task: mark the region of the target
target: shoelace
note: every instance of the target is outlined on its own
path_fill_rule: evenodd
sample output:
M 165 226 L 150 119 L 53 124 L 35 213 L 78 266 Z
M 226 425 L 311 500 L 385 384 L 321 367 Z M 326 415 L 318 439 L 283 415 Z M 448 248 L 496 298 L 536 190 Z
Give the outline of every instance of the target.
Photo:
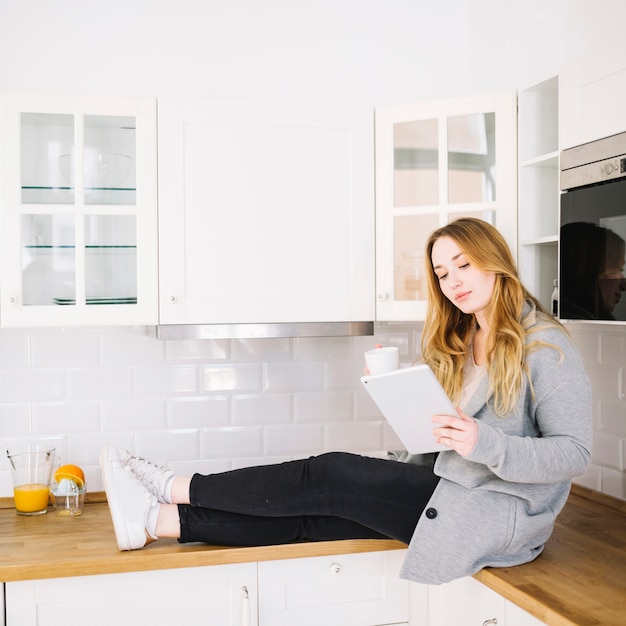
M 130 456 L 125 464 L 125 469 L 133 474 L 138 481 L 155 497 L 158 499 L 160 495 L 159 487 L 163 488 L 165 484 L 166 475 L 171 471 L 166 468 L 152 463 L 141 457 Z

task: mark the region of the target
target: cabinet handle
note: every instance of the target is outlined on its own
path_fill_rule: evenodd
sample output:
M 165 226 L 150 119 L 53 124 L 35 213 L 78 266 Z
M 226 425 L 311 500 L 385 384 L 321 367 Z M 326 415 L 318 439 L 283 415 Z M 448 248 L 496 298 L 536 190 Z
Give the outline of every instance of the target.
M 330 568 L 331 573 L 336 575 L 341 573 L 342 569 L 342 568 L 341 564 L 337 563 L 333 563 Z
M 390 295 L 386 292 L 379 292 L 377 295 L 378 302 L 379 301 L 384 301 L 388 300 L 389 296 Z
M 494 625 L 494 626 L 498 624 L 498 622 L 497 618 L 493 618 L 491 619 L 485 620 L 482 625 L 483 626 L 487 626 Z
M 242 601 L 241 605 L 242 609 L 241 620 L 241 626 L 250 626 L 250 599 L 248 590 L 247 586 L 242 586 Z

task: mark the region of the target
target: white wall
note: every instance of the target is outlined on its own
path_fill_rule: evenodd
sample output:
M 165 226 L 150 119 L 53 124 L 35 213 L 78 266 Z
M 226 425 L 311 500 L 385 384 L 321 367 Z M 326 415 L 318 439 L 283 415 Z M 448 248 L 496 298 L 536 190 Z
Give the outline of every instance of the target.
M 622 37 L 626 6 L 621 0 L 439 0 L 265 0 L 107 0 L 0 0 L 0 90 L 115 94 L 192 95 L 304 102 L 356 103 L 372 106 L 523 87 L 555 74 L 565 62 Z M 100 489 L 96 454 L 102 441 L 113 440 L 183 471 L 219 469 L 339 448 L 375 453 L 394 443 L 358 386 L 362 351 L 377 341 L 400 344 L 406 361 L 416 352 L 419 328 L 379 327 L 375 338 L 290 340 L 159 342 L 145 335 L 143 329 L 0 331 L 0 441 L 34 435 L 56 439 L 63 458 L 85 466 L 91 490 Z M 599 325 L 572 329 L 589 365 L 594 387 L 597 432 L 593 466 L 582 483 L 626 499 L 625 472 L 626 405 L 622 397 L 622 369 L 626 361 L 623 332 Z M 4 458 L 0 467 L 0 496 L 12 493 Z
M 306 101 L 350 102 L 377 105 L 525 86 L 555 73 L 567 59 L 623 36 L 622 26 L 626 8 L 620 0 L 429 0 L 229 0 L 39 0 L 0 0 L 0 89 L 16 90 L 163 95 L 202 95 Z

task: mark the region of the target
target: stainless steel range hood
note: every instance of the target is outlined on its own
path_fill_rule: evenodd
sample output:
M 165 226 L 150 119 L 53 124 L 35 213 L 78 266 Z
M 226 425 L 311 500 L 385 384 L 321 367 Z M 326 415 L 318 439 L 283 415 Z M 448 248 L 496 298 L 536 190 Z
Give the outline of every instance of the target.
M 322 322 L 300 323 L 273 323 L 211 324 L 175 324 L 157 325 L 156 330 L 156 338 L 164 340 L 207 339 L 235 339 L 268 338 L 315 337 L 364 336 L 370 336 L 374 334 L 374 321 L 365 322 Z

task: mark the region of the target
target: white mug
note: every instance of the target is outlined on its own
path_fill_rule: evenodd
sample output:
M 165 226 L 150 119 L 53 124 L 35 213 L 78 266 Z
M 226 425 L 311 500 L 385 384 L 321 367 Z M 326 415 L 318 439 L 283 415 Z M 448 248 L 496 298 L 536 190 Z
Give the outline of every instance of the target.
M 366 351 L 364 354 L 367 368 L 371 374 L 380 374 L 392 371 L 398 369 L 399 365 L 399 351 L 398 347 L 382 347 Z

